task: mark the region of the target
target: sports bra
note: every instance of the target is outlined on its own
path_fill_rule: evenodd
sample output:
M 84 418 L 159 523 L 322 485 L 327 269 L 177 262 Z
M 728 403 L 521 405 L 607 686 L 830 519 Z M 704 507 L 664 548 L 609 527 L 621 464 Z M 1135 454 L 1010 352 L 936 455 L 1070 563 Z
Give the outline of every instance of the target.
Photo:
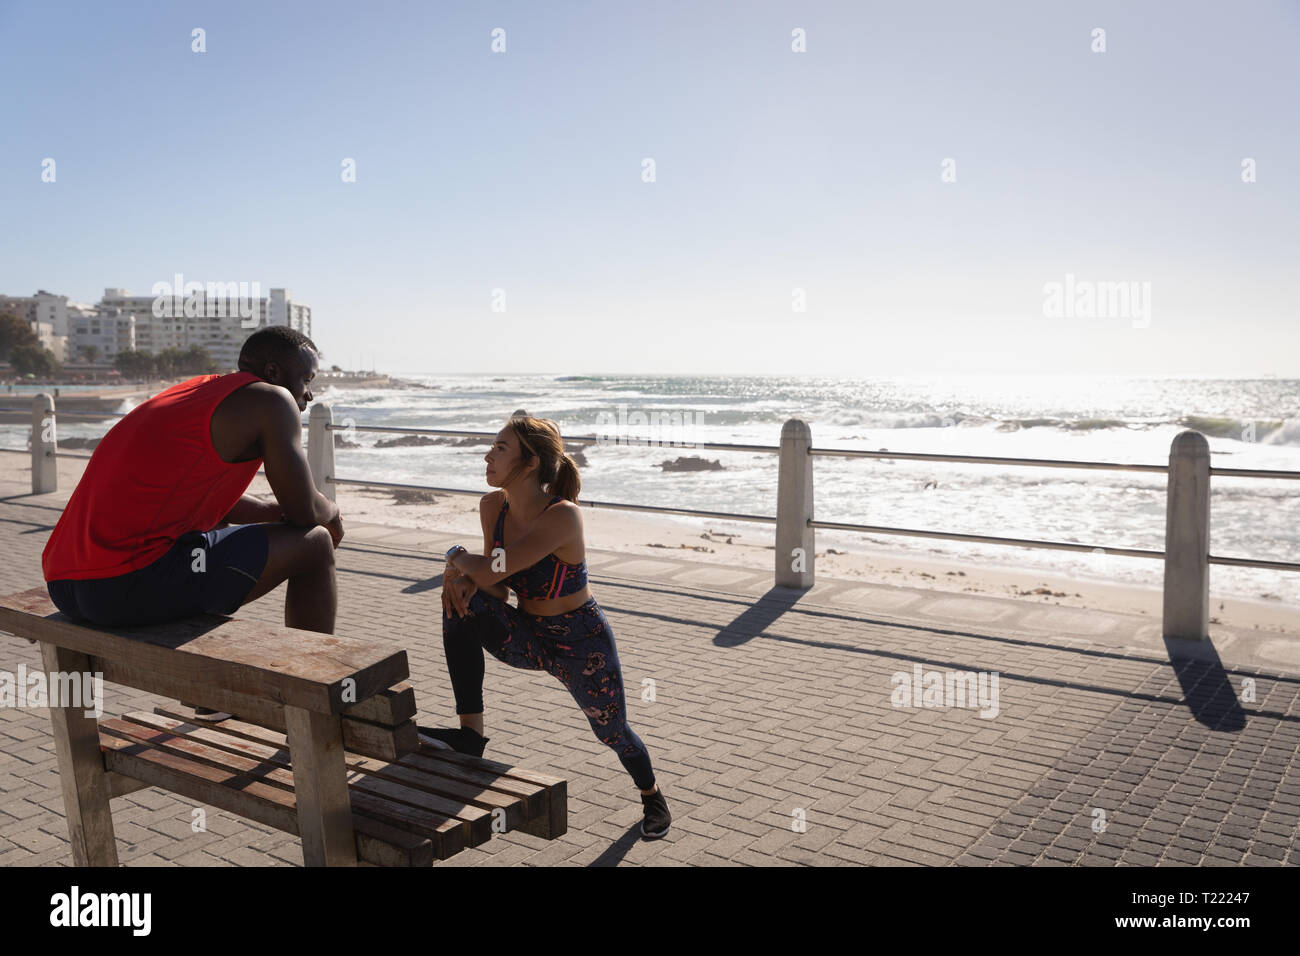
M 585 561 L 573 566 L 562 562 L 553 554 L 549 554 L 530 567 L 516 572 L 503 581 L 523 599 L 553 599 L 577 592 L 588 584 L 588 576 Z M 493 547 L 504 547 L 503 534 L 505 515 L 509 506 L 507 500 L 503 505 L 498 517 L 494 533 Z M 564 498 L 558 495 L 552 497 L 544 510 Z

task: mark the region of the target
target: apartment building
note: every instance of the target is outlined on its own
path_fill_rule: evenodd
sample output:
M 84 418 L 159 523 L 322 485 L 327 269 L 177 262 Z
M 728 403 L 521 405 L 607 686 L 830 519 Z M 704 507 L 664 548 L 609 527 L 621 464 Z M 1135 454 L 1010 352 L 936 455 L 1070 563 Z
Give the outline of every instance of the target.
M 68 297 L 40 290 L 33 296 L 0 296 L 0 313 L 11 312 L 26 320 L 59 361 L 83 361 L 88 347 L 94 347 L 97 362 L 111 362 L 118 352 L 129 350 L 157 353 L 167 348 L 185 350 L 195 345 L 205 348 L 222 371 L 236 369 L 241 343 L 256 329 L 268 325 L 284 325 L 311 337 L 311 308 L 292 299 L 290 289 L 274 288 L 262 297 L 258 284 L 238 283 L 186 283 L 177 275 L 175 284 L 157 283 L 154 294 L 134 295 L 124 288 L 106 288 L 102 299 L 95 306 L 68 301 Z

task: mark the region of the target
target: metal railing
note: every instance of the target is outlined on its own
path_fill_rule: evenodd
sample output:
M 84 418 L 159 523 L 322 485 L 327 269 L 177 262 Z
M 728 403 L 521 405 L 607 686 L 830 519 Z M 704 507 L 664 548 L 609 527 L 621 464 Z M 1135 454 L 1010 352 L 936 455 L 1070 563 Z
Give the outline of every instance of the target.
M 1188 429 L 1173 440 L 1167 465 L 861 450 L 812 447 L 810 427 L 796 418 L 785 422 L 779 446 L 709 442 L 689 444 L 692 449 L 778 454 L 777 515 L 764 515 L 586 500 L 585 507 L 775 524 L 775 585 L 804 589 L 814 585 L 815 532 L 819 529 L 879 535 L 898 535 L 995 545 L 1093 553 L 1164 560 L 1164 634 L 1201 639 L 1208 637 L 1208 570 L 1209 564 L 1300 572 L 1300 563 L 1213 555 L 1209 551 L 1210 480 L 1213 476 L 1296 480 L 1300 472 L 1264 469 L 1212 468 L 1205 436 Z M 931 461 L 962 464 L 1162 473 L 1166 475 L 1166 543 L 1163 551 L 986 535 L 817 520 L 813 516 L 813 459 L 819 457 Z M 339 477 L 335 468 L 333 432 L 371 432 L 482 439 L 490 445 L 496 433 L 406 426 L 334 425 L 330 406 L 316 403 L 308 418 L 307 456 L 315 485 L 332 500 L 338 486 L 359 486 L 479 496 L 482 490 Z M 39 394 L 32 401 L 33 494 L 57 490 L 56 457 L 86 458 L 91 456 L 58 451 L 54 436 L 54 407 L 49 395 Z M 565 437 L 565 445 L 603 444 L 611 439 L 594 436 Z M 617 437 L 617 444 L 673 447 L 657 440 Z M 74 413 L 68 417 L 115 418 L 121 413 Z

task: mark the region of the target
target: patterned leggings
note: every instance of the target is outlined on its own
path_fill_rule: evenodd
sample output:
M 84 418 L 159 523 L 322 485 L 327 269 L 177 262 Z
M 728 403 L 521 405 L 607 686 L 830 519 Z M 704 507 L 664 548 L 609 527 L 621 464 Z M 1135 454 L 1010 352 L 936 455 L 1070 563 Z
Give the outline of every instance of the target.
M 594 598 L 574 611 L 554 616 L 534 616 L 480 590 L 469 599 L 467 616 L 443 614 L 443 643 L 458 714 L 483 713 L 484 649 L 511 667 L 547 671 L 563 683 L 587 717 L 597 738 L 614 751 L 639 788 L 647 791 L 656 785 L 647 748 L 627 723 L 622 673 L 610 625 Z

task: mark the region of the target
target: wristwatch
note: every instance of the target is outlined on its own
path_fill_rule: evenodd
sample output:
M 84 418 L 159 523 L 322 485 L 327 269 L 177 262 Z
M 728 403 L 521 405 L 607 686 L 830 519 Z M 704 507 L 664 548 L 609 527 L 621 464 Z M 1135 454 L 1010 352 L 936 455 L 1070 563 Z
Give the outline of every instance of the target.
M 445 560 L 449 564 L 454 555 L 463 552 L 468 553 L 467 549 L 459 545 L 455 545 L 447 550 L 445 554 Z

